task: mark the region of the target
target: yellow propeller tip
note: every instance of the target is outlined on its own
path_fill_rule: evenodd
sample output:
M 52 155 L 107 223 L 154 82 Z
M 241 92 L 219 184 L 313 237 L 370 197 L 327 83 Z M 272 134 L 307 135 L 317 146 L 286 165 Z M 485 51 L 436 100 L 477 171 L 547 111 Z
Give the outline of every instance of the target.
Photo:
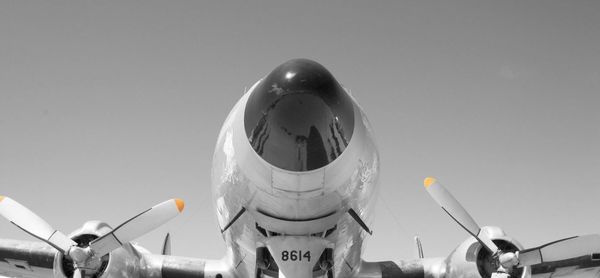
M 177 207 L 180 213 L 181 212 L 182 212 L 185 206 L 185 204 L 183 200 L 179 199 L 175 199 L 175 202 Z
M 424 184 L 425 188 L 427 188 L 432 185 L 432 184 L 436 182 L 436 179 L 432 177 L 428 177 L 424 179 Z
M 5 198 L 5 196 L 0 195 L 0 202 L 2 202 Z

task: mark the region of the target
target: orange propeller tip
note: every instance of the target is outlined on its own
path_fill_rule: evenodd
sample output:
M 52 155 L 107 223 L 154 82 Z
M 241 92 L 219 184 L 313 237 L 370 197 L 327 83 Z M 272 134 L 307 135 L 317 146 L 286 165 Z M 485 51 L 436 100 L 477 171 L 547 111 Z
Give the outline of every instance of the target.
M 185 204 L 183 200 L 179 199 L 175 199 L 175 202 L 177 207 L 180 213 L 181 212 L 182 212 L 185 206 Z
M 432 185 L 432 184 L 436 182 L 436 179 L 432 177 L 428 177 L 424 179 L 424 184 L 425 188 L 427 188 Z

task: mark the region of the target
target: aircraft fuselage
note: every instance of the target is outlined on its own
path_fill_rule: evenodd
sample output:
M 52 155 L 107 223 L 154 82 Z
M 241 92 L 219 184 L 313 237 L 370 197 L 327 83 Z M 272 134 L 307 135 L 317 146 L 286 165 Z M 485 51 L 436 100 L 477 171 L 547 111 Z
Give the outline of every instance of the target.
M 270 276 L 279 277 L 349 277 L 356 273 L 360 265 L 364 237 L 370 233 L 367 223 L 371 220 L 379 172 L 379 158 L 369 122 L 358 104 L 324 67 L 310 60 L 299 59 L 286 62 L 251 87 L 236 104 L 225 121 L 219 135 L 213 159 L 212 180 L 213 196 L 223 237 L 228 247 L 228 261 L 235 266 L 235 276 L 244 277 Z

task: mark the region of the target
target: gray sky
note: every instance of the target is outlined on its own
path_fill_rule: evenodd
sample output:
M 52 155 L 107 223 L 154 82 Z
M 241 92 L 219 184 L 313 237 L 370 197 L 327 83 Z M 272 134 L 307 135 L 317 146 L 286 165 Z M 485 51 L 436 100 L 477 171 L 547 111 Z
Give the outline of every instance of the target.
M 167 230 L 172 232 L 174 254 L 218 259 L 224 251 L 210 199 L 210 166 L 217 133 L 228 112 L 247 87 L 281 63 L 296 56 L 314 59 L 326 66 L 358 98 L 375 129 L 382 160 L 381 195 L 366 258 L 374 260 L 409 259 L 413 257 L 412 235 L 421 235 L 427 256 L 445 256 L 467 236 L 428 196 L 422 186 L 422 178 L 432 174 L 448 187 L 482 225 L 494 223 L 529 247 L 566 236 L 600 232 L 600 220 L 597 215 L 600 184 L 596 177 L 600 170 L 600 1 L 323 1 L 282 3 L 278 1 L 211 2 L 197 1 L 86 1 L 2 1 L 0 7 L 0 192 L 22 202 L 64 232 L 70 232 L 87 220 L 98 219 L 114 225 L 165 199 L 178 196 L 188 201 L 185 213 L 161 229 L 139 239 L 140 243 L 156 253 Z M 0 238 L 31 239 L 5 221 L 0 221 Z

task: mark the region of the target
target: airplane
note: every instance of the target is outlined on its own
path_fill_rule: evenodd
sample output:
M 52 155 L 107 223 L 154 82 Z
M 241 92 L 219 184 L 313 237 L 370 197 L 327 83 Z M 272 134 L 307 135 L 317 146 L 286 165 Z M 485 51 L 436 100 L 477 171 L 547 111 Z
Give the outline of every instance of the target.
M 429 177 L 424 180 L 425 189 L 450 217 L 470 235 L 446 257 L 425 258 L 417 239 L 418 258 L 401 261 L 366 262 L 362 256 L 364 239 L 374 233 L 369 226 L 372 219 L 375 197 L 378 191 L 379 154 L 368 119 L 355 99 L 323 65 L 308 59 L 293 59 L 280 65 L 252 86 L 235 105 L 226 119 L 219 134 L 214 152 L 211 177 L 213 197 L 221 233 L 227 247 L 222 259 L 217 260 L 172 256 L 170 249 L 170 240 L 167 235 L 162 253 L 154 254 L 131 241 L 162 225 L 182 212 L 185 205 L 181 199 L 171 199 L 142 212 L 115 228 L 98 221 L 90 221 L 67 236 L 54 228 L 32 211 L 9 197 L 0 196 L 0 215 L 39 241 L 21 241 L 0 239 L 0 275 L 12 277 L 124 277 L 147 278 L 200 277 L 215 278 L 253 277 L 303 278 L 309 277 L 416 278 L 503 278 L 598 277 L 600 272 L 600 236 L 596 234 L 566 238 L 528 249 L 497 227 L 480 227 L 459 202 L 435 178 Z

